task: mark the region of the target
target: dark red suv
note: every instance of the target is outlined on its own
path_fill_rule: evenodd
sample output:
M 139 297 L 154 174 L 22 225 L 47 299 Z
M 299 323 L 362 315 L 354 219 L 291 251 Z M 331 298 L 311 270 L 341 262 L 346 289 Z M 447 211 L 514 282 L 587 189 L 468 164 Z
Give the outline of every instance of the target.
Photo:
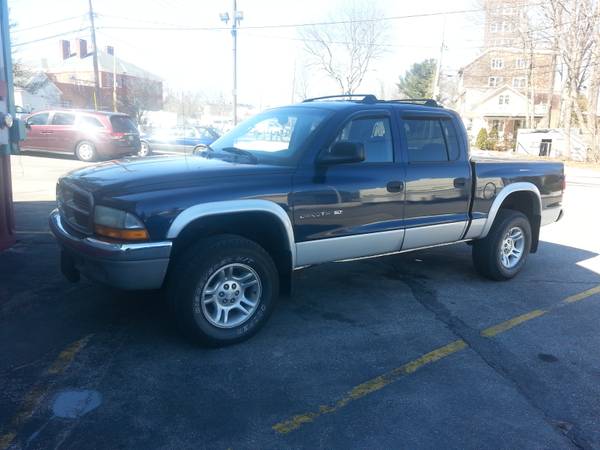
M 93 161 L 99 159 L 111 159 L 139 153 L 140 147 L 139 132 L 135 123 L 129 116 L 121 113 L 98 111 L 72 110 L 45 110 L 33 114 L 27 117 L 26 126 L 28 130 L 26 139 L 20 145 L 21 149 L 68 154 L 75 154 L 81 161 Z

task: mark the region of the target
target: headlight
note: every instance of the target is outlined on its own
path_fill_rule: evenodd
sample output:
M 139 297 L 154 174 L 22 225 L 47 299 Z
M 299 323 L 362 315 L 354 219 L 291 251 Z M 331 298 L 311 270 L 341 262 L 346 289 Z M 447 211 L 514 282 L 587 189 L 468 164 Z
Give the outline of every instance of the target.
M 94 229 L 96 234 L 114 239 L 125 240 L 145 240 L 149 237 L 146 229 L 143 223 L 134 215 L 125 211 L 103 206 L 96 206 L 94 213 Z

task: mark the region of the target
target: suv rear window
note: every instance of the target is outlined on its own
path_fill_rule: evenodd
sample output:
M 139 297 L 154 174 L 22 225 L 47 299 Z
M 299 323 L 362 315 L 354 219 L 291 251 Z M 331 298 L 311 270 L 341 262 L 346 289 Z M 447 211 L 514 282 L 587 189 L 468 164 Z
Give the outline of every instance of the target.
M 114 115 L 110 117 L 111 125 L 112 123 L 113 132 L 128 133 L 133 133 L 131 132 L 137 133 L 138 131 L 137 127 L 134 121 L 128 116 Z

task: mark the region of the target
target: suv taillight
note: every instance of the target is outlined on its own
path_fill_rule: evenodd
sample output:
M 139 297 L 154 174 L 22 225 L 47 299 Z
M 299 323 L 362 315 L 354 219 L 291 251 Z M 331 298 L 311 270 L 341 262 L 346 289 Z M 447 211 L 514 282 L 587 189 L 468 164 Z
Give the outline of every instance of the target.
M 125 135 L 125 133 L 119 132 L 111 132 L 110 136 L 111 136 L 112 139 L 122 139 Z

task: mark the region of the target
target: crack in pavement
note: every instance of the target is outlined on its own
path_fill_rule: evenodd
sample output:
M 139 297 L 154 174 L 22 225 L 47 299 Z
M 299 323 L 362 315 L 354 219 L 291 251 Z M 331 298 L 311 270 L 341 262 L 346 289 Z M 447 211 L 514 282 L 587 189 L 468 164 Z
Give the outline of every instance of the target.
M 458 317 L 452 314 L 445 305 L 438 300 L 436 291 L 428 287 L 426 283 L 427 278 L 420 274 L 412 273 L 405 267 L 397 267 L 392 263 L 388 263 L 394 271 L 387 275 L 404 283 L 409 287 L 415 299 L 426 309 L 434 314 L 435 318 L 445 324 L 450 331 L 458 337 L 464 340 L 468 345 L 481 359 L 488 366 L 511 384 L 532 408 L 539 412 L 547 424 L 560 435 L 565 437 L 575 447 L 583 449 L 594 448 L 579 426 L 573 423 L 571 428 L 560 426 L 566 422 L 551 417 L 536 400 L 546 390 L 544 382 L 530 370 L 515 362 L 515 355 L 496 341 L 482 336 L 478 330 L 471 327 Z M 510 365 L 504 361 L 511 361 Z

